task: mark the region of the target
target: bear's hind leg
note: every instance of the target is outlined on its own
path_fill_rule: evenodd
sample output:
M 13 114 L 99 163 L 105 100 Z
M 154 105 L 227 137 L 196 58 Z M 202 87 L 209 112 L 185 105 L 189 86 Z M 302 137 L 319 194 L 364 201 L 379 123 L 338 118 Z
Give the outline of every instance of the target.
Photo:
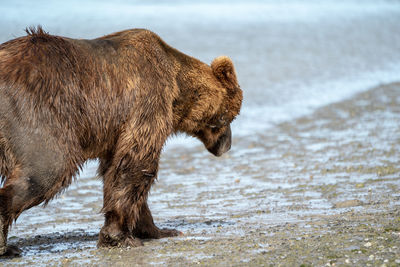
M 157 227 L 154 223 L 152 215 L 147 203 L 146 202 L 142 205 L 140 213 L 139 218 L 133 231 L 133 235 L 140 238 L 147 239 L 156 239 L 168 237 L 172 237 L 182 235 L 184 234 L 174 229 L 161 229 Z
M 16 168 L 6 180 L 4 187 L 0 189 L 0 229 L 0 255 L 7 256 L 13 256 L 20 253 L 20 250 L 15 247 L 7 245 L 7 240 L 8 230 L 12 222 L 15 221 L 22 212 L 43 202 L 48 201 L 63 188 L 67 186 L 72 178 L 72 176 L 67 172 L 62 175 L 55 175 L 56 172 L 49 171 L 47 175 L 39 176 L 35 176 L 33 172 L 30 172 L 24 169 Z M 50 178 L 50 176 L 54 177 L 56 178 Z
M 7 238 L 9 226 L 12 221 L 10 218 L 8 211 L 8 207 L 10 206 L 11 192 L 10 187 L 6 187 L 7 179 L 8 176 L 10 180 L 16 173 L 16 162 L 14 157 L 10 151 L 5 138 L 0 131 L 0 187 L 3 186 L 3 188 L 0 188 L 0 256 L 18 256 L 21 252 L 17 247 L 10 245 L 7 246 Z
M 0 216 L 0 256 L 5 257 L 13 257 L 18 256 L 21 254 L 21 250 L 19 249 L 15 246 L 11 245 L 7 245 L 7 241 L 8 231 L 10 225 L 12 221 L 7 212 L 6 206 L 8 203 L 7 199 L 9 199 L 8 194 L 6 189 L 2 188 L 0 190 L 0 211 L 1 209 Z
M 8 215 L 7 211 L 8 201 L 7 190 L 1 187 L 0 192 L 0 255 L 4 255 L 7 254 L 7 238 L 9 225 L 10 223 L 8 219 Z
M 11 224 L 17 217 L 15 210 L 12 205 L 15 193 L 14 192 L 15 186 L 11 185 L 6 185 L 0 189 L 0 256 L 5 257 L 12 257 L 20 255 L 21 250 L 14 246 L 7 244 L 8 231 Z

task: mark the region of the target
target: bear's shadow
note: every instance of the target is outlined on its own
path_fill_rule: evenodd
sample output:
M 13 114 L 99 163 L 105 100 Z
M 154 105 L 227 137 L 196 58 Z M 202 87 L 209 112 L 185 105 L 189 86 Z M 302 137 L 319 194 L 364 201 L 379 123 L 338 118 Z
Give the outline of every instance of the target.
M 80 230 L 76 230 L 68 232 L 57 232 L 45 234 L 22 238 L 10 238 L 7 244 L 15 246 L 22 250 L 22 254 L 18 255 L 23 257 L 28 256 L 49 254 L 72 251 L 73 252 L 80 249 L 95 248 L 98 238 L 98 232 L 91 232 Z M 3 259 L 12 258 L 10 257 L 0 257 L 0 261 Z
M 69 251 L 73 253 L 81 249 L 96 249 L 98 237 L 98 231 L 85 230 L 81 229 L 77 229 L 69 232 L 56 232 L 28 237 L 22 238 L 12 237 L 8 240 L 8 244 L 16 246 L 23 251 L 22 252 L 21 257 L 37 255 L 62 253 L 63 252 L 68 253 Z M 197 221 L 176 220 L 172 221 L 167 221 L 158 226 L 161 228 L 172 228 L 184 231 L 188 231 L 190 229 L 196 229 L 199 231 L 217 227 L 223 225 L 231 225 L 235 222 L 228 222 L 221 220 L 205 220 Z M 0 257 L 0 262 L 4 261 L 4 259 L 8 259 L 11 257 Z M 144 239 L 143 242 L 147 242 L 151 240 Z

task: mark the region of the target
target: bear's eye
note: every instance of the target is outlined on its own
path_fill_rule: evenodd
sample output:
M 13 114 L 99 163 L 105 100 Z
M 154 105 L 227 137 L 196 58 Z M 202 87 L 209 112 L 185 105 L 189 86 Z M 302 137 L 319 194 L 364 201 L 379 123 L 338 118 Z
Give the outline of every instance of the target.
M 212 129 L 217 128 L 221 128 L 227 125 L 228 125 L 228 123 L 224 115 L 223 115 L 219 117 L 217 117 L 212 119 L 207 126 Z
M 219 124 L 223 126 L 229 125 L 228 124 L 228 123 L 226 118 L 223 114 L 219 119 Z
M 214 133 L 214 134 L 220 131 L 221 127 L 213 124 L 208 125 L 208 128 L 210 128 L 212 133 Z

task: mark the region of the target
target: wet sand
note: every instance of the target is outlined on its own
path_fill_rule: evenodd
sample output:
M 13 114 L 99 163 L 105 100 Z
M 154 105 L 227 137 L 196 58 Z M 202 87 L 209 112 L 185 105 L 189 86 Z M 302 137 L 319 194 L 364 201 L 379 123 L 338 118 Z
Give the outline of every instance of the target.
M 152 189 L 149 201 L 156 223 L 161 227 L 172 227 L 184 232 L 183 237 L 144 241 L 144 247 L 125 249 L 96 249 L 97 234 L 102 224 L 102 217 L 99 213 L 102 202 L 101 183 L 98 177 L 82 177 L 62 195 L 45 208 L 36 207 L 24 213 L 10 232 L 9 243 L 19 246 L 23 251 L 22 258 L 0 259 L 0 265 L 9 266 L 19 265 L 104 266 L 136 266 L 165 264 L 171 266 L 203 265 L 214 266 L 308 266 L 342 265 L 353 266 L 399 266 L 400 260 L 400 83 L 379 86 L 349 99 L 320 108 L 310 115 L 275 125 L 264 132 L 235 139 L 231 152 L 220 158 L 211 157 L 201 146 L 167 149 L 163 154 L 158 181 Z

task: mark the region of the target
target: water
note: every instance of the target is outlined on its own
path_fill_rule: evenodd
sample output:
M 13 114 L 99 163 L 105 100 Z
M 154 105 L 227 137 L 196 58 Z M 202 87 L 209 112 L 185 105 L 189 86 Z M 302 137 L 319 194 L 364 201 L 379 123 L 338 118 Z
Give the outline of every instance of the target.
M 156 1 L 30 1 L 15 1 L 3 0 L 0 7 L 0 42 L 22 35 L 24 27 L 41 24 L 49 33 L 78 38 L 93 38 L 127 28 L 147 28 L 157 33 L 170 45 L 209 64 L 218 55 L 228 55 L 233 59 L 244 95 L 242 113 L 233 124 L 234 143 L 231 153 L 217 159 L 209 155 L 198 141 L 190 138 L 174 137 L 169 140 L 162 157 L 159 180 L 152 189 L 149 201 L 157 223 L 164 227 L 175 227 L 187 233 L 187 240 L 220 240 L 225 236 L 245 236 L 251 231 L 265 230 L 272 225 L 303 220 L 303 216 L 316 216 L 323 213 L 336 214 L 342 212 L 331 208 L 334 202 L 356 198 L 366 203 L 372 199 L 379 203 L 385 203 L 381 196 L 389 195 L 392 202 L 382 210 L 400 203 L 395 191 L 399 188 L 398 170 L 389 166 L 398 166 L 399 141 L 397 137 L 399 116 L 389 99 L 380 99 L 376 93 L 371 99 L 367 97 L 346 102 L 355 95 L 380 85 L 400 81 L 400 2 L 396 1 L 260 1 Z M 94 178 L 97 164 L 95 160 L 86 165 L 76 182 L 59 198 L 50 203 L 46 209 L 34 208 L 22 214 L 10 235 L 22 245 L 27 259 L 44 264 L 68 256 L 77 255 L 91 263 L 95 262 L 91 257 L 99 257 L 95 249 L 96 234 L 101 226 L 102 187 L 100 179 Z M 371 183 L 377 195 L 373 197 L 365 184 Z M 163 240 L 147 247 L 165 248 Z M 373 109 L 376 102 L 380 103 L 379 109 L 391 108 L 386 112 Z M 305 115 L 312 116 L 300 123 L 294 120 Z M 157 255 L 172 255 L 168 247 Z M 388 96 L 400 99 L 393 89 Z M 218 235 L 217 228 L 222 227 L 225 232 Z M 89 252 L 74 251 L 72 246 Z M 333 109 L 328 106 L 333 103 L 338 103 Z M 375 187 L 378 178 L 383 180 Z

